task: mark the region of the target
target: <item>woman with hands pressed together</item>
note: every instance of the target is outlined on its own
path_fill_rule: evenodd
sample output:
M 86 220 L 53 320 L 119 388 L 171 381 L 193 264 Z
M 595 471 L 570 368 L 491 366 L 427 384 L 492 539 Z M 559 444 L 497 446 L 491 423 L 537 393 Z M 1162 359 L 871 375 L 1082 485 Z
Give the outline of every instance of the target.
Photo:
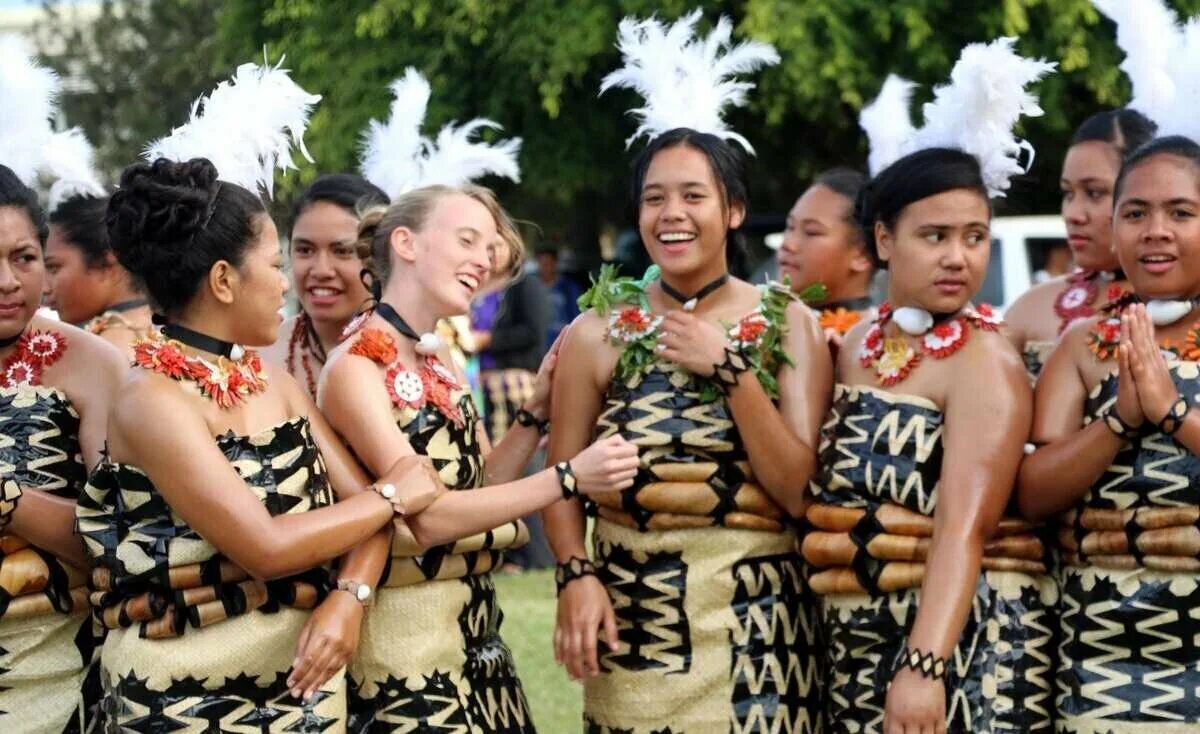
M 1022 513 L 1033 520 L 1059 515 L 1059 540 L 1062 552 L 1061 657 L 1058 670 L 1060 727 L 1065 731 L 1183 731 L 1200 723 L 1198 655 L 1192 642 L 1191 623 L 1200 604 L 1195 525 L 1200 516 L 1200 420 L 1192 409 L 1200 392 L 1200 307 L 1200 145 L 1191 139 L 1177 136 L 1158 139 L 1139 149 L 1121 168 L 1114 195 L 1113 242 L 1134 292 L 1099 315 L 1070 329 L 1052 355 L 1038 384 L 1032 440 L 1038 447 L 1021 468 L 1017 499 Z M 1180 694 L 1153 706 L 1146 705 L 1147 690 L 1165 688 Z
M 640 236 L 655 266 L 639 281 L 605 270 L 584 299 L 591 309 L 574 322 L 564 340 L 555 379 L 550 460 L 568 457 L 596 437 L 623 436 L 637 446 L 640 465 L 635 484 L 619 494 L 592 496 L 587 507 L 597 515 L 593 536 L 594 561 L 585 547 L 585 506 L 569 499 L 543 512 L 548 535 L 559 564 L 555 658 L 585 687 L 585 719 L 590 731 L 714 731 L 755 726 L 773 730 L 816 731 L 819 709 L 811 609 L 795 550 L 792 521 L 803 514 L 805 484 L 816 468 L 816 440 L 832 380 L 829 354 L 815 316 L 783 287 L 758 288 L 728 275 L 727 253 L 747 206 L 743 153 L 724 130 L 652 130 L 653 140 L 634 162 L 633 202 Z M 665 30 L 655 21 L 625 20 L 620 30 L 626 53 Z M 758 43 L 729 48 L 728 54 L 774 56 Z M 690 39 L 697 12 L 679 21 L 672 34 Z M 724 18 L 714 33 L 730 30 Z
M 1050 65 L 1016 56 L 1010 39 L 967 47 L 951 75 L 953 80 L 925 110 L 925 127 L 907 132 L 909 153 L 892 162 L 875 156 L 881 129 L 868 123 L 873 166 L 883 166 L 860 196 L 859 215 L 869 245 L 889 275 L 888 298 L 875 318 L 848 331 L 840 356 L 832 409 L 825 424 L 803 549 L 813 591 L 819 594 L 829 687 L 826 726 L 833 732 L 933 733 L 937 732 L 1050 731 L 1052 703 L 1048 682 L 1051 637 L 1046 606 L 1054 601 L 1054 587 L 1046 572 L 1044 547 L 1028 523 L 1003 518 L 1029 429 L 1032 397 L 1019 355 L 1000 332 L 1003 323 L 987 305 L 970 303 L 984 281 L 990 252 L 990 196 L 1001 193 L 1016 166 L 1008 139 L 960 141 L 944 132 L 966 130 L 956 99 L 972 94 L 990 71 L 1005 81 L 977 114 L 1006 130 L 1019 115 L 1038 111 L 1023 87 L 1043 74 Z M 905 99 L 890 120 L 909 115 Z M 974 144 L 979 156 L 948 146 Z

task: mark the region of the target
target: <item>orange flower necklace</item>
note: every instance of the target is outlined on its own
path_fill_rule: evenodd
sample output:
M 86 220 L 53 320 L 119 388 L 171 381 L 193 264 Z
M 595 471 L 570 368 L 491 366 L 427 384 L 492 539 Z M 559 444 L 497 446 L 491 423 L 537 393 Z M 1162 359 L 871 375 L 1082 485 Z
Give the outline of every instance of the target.
M 151 338 L 139 341 L 133 347 L 135 365 L 180 381 L 190 381 L 196 384 L 202 395 L 212 400 L 221 408 L 225 409 L 237 406 L 253 395 L 266 389 L 268 381 L 257 352 L 246 350 L 237 361 L 220 355 L 215 362 L 200 357 L 190 356 L 184 351 L 184 344 L 174 339 L 167 339 L 158 334 Z

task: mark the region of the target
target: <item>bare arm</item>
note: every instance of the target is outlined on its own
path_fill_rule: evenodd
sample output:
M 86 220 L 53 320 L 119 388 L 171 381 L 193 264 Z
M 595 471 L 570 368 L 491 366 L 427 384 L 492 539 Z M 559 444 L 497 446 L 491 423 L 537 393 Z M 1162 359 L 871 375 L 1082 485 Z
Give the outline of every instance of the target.
M 204 421 L 190 407 L 185 396 L 163 378 L 147 375 L 139 380 L 154 379 L 157 384 L 141 384 L 126 392 L 116 406 L 110 423 L 115 440 L 126 448 L 127 461 L 139 465 L 175 512 L 222 553 L 255 577 L 269 579 L 300 572 L 339 556 L 373 535 L 393 518 L 393 505 L 375 493 L 361 493 L 331 507 L 272 517 L 219 449 Z
M 803 304 L 793 303 L 787 311 L 789 330 L 785 344 L 794 366 L 785 366 L 779 371 L 780 401 L 777 409 L 755 378 L 749 372 L 730 392 L 729 403 L 756 477 L 769 494 L 793 517 L 803 516 L 808 481 L 816 470 L 819 433 L 832 392 L 833 372 L 830 355 L 817 320 Z
M 1036 521 L 1066 510 L 1076 503 L 1099 478 L 1114 459 L 1123 443 L 1101 420 L 1082 428 L 1087 388 L 1074 356 L 1084 349 L 1082 327 L 1073 328 L 1053 352 L 1039 378 L 1035 396 L 1035 408 L 1031 439 L 1037 449 L 1023 460 L 1017 479 L 1017 506 L 1024 517 Z

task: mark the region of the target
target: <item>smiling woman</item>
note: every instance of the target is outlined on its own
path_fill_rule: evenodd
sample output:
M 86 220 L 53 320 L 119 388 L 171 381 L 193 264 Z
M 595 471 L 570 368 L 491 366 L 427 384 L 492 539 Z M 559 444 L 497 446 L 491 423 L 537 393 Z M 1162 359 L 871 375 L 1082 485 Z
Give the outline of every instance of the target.
M 319 176 L 300 196 L 294 207 L 289 245 L 293 290 L 299 302 L 299 313 L 285 321 L 274 344 L 263 352 L 264 359 L 283 366 L 306 390 L 312 399 L 316 398 L 318 377 L 329 352 L 339 341 L 346 326 L 371 296 L 363 279 L 363 262 L 355 248 L 360 214 L 369 208 L 387 203 L 388 197 L 381 189 L 350 173 Z

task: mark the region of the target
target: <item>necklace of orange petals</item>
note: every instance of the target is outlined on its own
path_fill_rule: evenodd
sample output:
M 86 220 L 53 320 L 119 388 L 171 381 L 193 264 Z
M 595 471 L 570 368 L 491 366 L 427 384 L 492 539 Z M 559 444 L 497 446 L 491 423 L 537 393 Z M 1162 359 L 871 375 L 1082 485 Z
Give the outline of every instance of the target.
M 260 358 L 256 352 L 248 350 L 240 360 L 234 361 L 220 356 L 214 362 L 198 357 L 188 355 L 180 342 L 156 336 L 136 343 L 133 348 L 135 365 L 180 381 L 190 381 L 196 384 L 202 395 L 214 401 L 220 408 L 227 409 L 241 404 L 249 397 L 266 389 L 267 381 Z

